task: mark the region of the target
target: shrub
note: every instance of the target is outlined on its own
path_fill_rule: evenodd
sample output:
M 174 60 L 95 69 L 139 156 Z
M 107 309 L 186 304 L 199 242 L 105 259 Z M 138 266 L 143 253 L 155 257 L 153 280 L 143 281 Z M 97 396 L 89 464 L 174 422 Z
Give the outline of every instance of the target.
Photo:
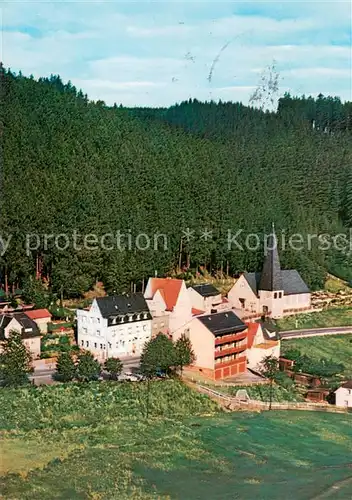
M 294 381 L 284 372 L 281 371 L 277 373 L 274 378 L 275 383 L 284 388 L 287 390 L 289 390 L 293 388 L 294 386 Z

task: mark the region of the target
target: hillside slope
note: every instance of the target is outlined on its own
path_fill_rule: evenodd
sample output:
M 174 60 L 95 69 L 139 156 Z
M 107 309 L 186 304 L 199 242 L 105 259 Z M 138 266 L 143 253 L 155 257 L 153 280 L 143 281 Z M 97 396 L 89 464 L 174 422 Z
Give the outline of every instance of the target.
M 317 498 L 324 493 L 324 498 L 348 498 L 351 482 L 351 415 L 288 411 L 255 413 L 241 412 L 229 414 L 219 413 L 211 401 L 176 381 L 157 382 L 150 384 L 149 417 L 146 417 L 146 387 L 142 384 L 102 383 L 78 384 L 14 390 L 5 389 L 0 392 L 2 413 L 0 424 L 2 444 L 2 458 L 0 474 L 0 487 L 4 498 L 32 499 L 39 496 L 44 500 L 75 498 L 109 499 L 200 499 L 252 498 L 271 499 L 294 498 L 298 500 Z
M 39 261 L 42 274 L 49 277 L 54 291 L 63 290 L 67 296 L 85 291 L 97 279 L 102 279 L 110 290 L 123 290 L 157 272 L 161 275 L 172 270 L 178 264 L 180 242 L 186 228 L 196 232 L 189 243 L 183 237 L 182 264 L 189 263 L 192 267 L 205 266 L 211 271 L 228 268 L 231 273 L 258 269 L 262 261 L 263 248 L 243 251 L 228 243 L 228 230 L 233 236 L 240 228 L 243 232 L 239 241 L 244 241 L 247 234 L 268 232 L 273 220 L 278 231 L 309 233 L 344 231 L 341 214 L 348 213 L 352 182 L 350 174 L 352 147 L 344 135 L 314 134 L 305 127 L 275 127 L 275 134 L 261 124 L 267 121 L 266 114 L 243 111 L 243 120 L 264 133 L 243 133 L 240 126 L 229 142 L 188 133 L 167 123 L 131 115 L 129 110 L 92 102 L 69 83 L 64 85 L 59 77 L 44 78 L 37 81 L 2 69 L 3 162 L 0 233 L 13 235 L 9 248 L 1 260 L 1 281 L 19 285 L 35 272 L 35 264 Z M 326 269 L 333 270 L 338 266 L 344 278 L 349 262 L 345 255 L 334 252 L 320 252 L 314 245 L 311 251 L 296 252 L 288 250 L 281 252 L 283 266 L 297 267 L 313 288 L 322 286 Z M 92 233 L 98 236 L 119 231 L 131 237 L 130 249 L 122 250 L 114 243 L 114 250 L 92 250 L 72 249 L 74 230 L 79 235 Z M 136 249 L 136 236 L 144 232 L 150 239 L 152 248 L 145 250 Z M 68 237 L 70 246 L 62 251 L 55 248 L 53 236 L 44 241 L 43 234 L 58 235 L 59 247 L 64 248 Z M 213 238 L 206 242 L 200 236 L 204 229 L 213 230 Z M 165 234 L 167 245 L 161 237 L 155 251 L 153 239 L 155 234 Z M 25 252 L 26 235 L 33 233 L 40 237 L 28 237 L 33 249 Z M 139 246 L 145 246 L 147 238 L 142 236 Z

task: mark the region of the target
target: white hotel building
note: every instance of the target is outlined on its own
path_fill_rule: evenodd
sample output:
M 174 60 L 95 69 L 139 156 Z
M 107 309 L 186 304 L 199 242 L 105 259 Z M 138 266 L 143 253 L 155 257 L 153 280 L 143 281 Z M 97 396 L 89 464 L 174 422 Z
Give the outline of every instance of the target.
M 143 349 L 145 343 L 151 339 L 152 329 L 152 318 L 145 300 L 142 293 L 95 298 L 89 310 L 77 309 L 77 338 L 78 344 L 81 349 L 89 350 L 98 359 L 102 361 L 110 357 L 139 356 Z

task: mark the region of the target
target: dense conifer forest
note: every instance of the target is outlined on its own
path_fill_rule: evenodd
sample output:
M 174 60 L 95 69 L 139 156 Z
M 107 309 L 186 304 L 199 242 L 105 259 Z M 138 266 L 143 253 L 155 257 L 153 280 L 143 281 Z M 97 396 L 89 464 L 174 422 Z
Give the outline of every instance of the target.
M 129 109 L 119 106 L 107 107 L 103 101 L 93 102 L 70 83 L 63 83 L 58 75 L 34 80 L 1 68 L 1 135 L 2 139 L 0 236 L 4 239 L 12 234 L 8 249 L 0 259 L 0 282 L 9 286 L 20 287 L 37 273 L 47 278 L 54 292 L 62 291 L 66 296 L 77 295 L 90 288 L 96 280 L 102 280 L 110 291 L 129 290 L 132 282 L 139 290 L 143 281 L 157 272 L 159 276 L 170 273 L 180 265 L 194 272 L 202 268 L 212 273 L 223 271 L 234 274 L 244 270 L 259 270 L 263 259 L 263 247 L 253 251 L 242 251 L 234 245 L 228 246 L 228 230 L 233 235 L 242 228 L 241 242 L 250 233 L 265 234 L 274 221 L 277 233 L 330 234 L 347 233 L 352 222 L 352 103 L 342 103 L 338 98 L 320 96 L 316 99 L 286 95 L 280 99 L 277 112 L 267 112 L 237 103 L 188 101 L 165 109 Z M 298 252 L 288 248 L 281 250 L 282 267 L 296 267 L 313 288 L 321 288 L 327 271 L 352 281 L 352 258 L 346 249 L 322 251 L 315 242 L 312 249 Z M 153 234 L 166 234 L 168 239 L 166 250 L 160 238 L 159 250 L 139 251 L 133 243 L 128 251 L 112 250 L 56 249 L 52 237 L 44 244 L 42 235 L 95 234 L 99 236 L 118 231 L 128 235 L 132 244 L 139 233 L 146 233 L 153 240 Z M 38 234 L 41 240 L 34 246 L 35 236 L 31 237 L 32 251 L 26 251 L 25 243 L 27 234 Z M 213 238 L 205 242 L 200 235 L 205 229 L 213 231 Z M 187 241 L 183 232 L 188 228 L 197 236 Z

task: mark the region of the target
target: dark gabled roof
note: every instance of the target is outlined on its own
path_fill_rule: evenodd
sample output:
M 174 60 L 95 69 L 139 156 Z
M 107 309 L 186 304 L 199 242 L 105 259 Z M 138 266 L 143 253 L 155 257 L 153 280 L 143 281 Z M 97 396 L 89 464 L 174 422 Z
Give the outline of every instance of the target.
M 206 315 L 198 317 L 197 319 L 202 322 L 205 327 L 209 330 L 216 336 L 234 332 L 241 332 L 247 328 L 246 324 L 239 319 L 233 311 L 219 313 Z
M 297 270 L 284 270 L 280 273 L 282 274 L 282 278 L 284 294 L 287 295 L 300 294 L 305 293 L 309 293 L 310 291 L 308 287 L 300 275 Z
M 247 272 L 243 273 L 243 275 L 246 280 L 251 288 L 255 295 L 257 295 L 258 291 L 258 288 L 260 280 L 261 273 L 259 272 L 252 272 L 250 273 Z
M 11 321 L 12 319 L 12 317 L 8 315 L 3 314 L 1 315 L 0 316 L 0 331 L 4 332 L 3 331 Z
M 345 382 L 345 383 L 340 386 L 340 387 L 350 389 L 352 389 L 352 379 Z
M 270 321 L 266 321 L 262 322 L 261 320 L 256 321 L 260 324 L 261 324 L 263 335 L 266 340 L 279 340 L 280 338 L 278 327 L 272 322 Z
M 99 308 L 103 317 L 106 318 L 117 316 L 125 315 L 129 313 L 139 313 L 144 312 L 149 313 L 149 309 L 147 305 L 146 301 L 142 293 L 135 293 L 133 294 L 117 295 L 97 298 L 96 300 Z
M 282 283 L 282 279 L 280 263 L 277 246 L 277 239 L 275 234 L 273 230 L 273 233 L 269 236 L 267 244 L 268 250 L 264 262 L 259 285 L 259 290 L 270 291 L 283 290 Z
M 0 316 L 0 339 L 4 340 L 4 330 L 10 323 L 14 319 L 21 325 L 22 329 L 22 338 L 28 338 L 37 337 L 41 335 L 40 331 L 36 323 L 31 319 L 23 312 L 16 312 L 18 313 L 5 314 Z
M 219 295 L 221 292 L 215 288 L 212 284 L 200 284 L 198 285 L 192 285 L 191 289 L 192 288 L 203 297 L 209 297 Z
M 281 290 L 283 290 L 285 295 L 289 295 L 307 293 L 311 293 L 308 287 L 300 275 L 297 270 L 282 270 L 281 272 L 282 286 Z M 261 273 L 245 273 L 243 274 L 248 283 L 255 295 L 258 295 L 258 290 L 261 290 L 260 286 L 261 280 Z

